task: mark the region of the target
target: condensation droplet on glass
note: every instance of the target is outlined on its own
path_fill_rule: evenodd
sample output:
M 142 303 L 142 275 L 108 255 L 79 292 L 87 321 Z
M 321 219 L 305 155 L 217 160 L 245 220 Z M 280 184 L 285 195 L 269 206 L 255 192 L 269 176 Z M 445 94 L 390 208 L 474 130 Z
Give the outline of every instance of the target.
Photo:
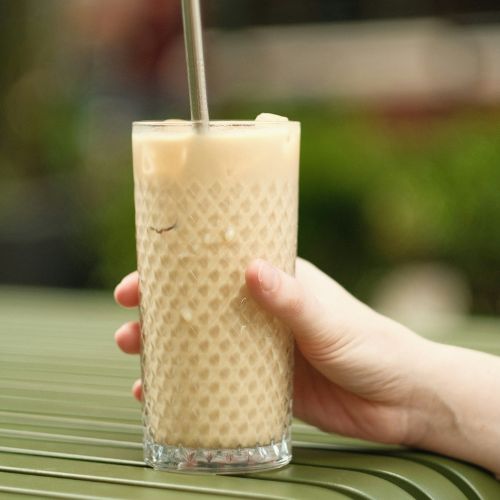
M 190 246 L 191 252 L 193 255 L 197 255 L 199 252 L 200 248 L 199 244 L 195 243 L 192 243 Z
M 184 262 L 188 260 L 190 255 L 189 252 L 182 252 L 178 254 L 178 259 L 182 262 Z
M 153 173 L 155 169 L 154 164 L 155 163 L 151 157 L 151 153 L 149 151 L 145 151 L 143 154 L 143 161 L 142 163 L 143 173 L 147 175 Z
M 187 159 L 188 150 L 186 146 L 184 146 L 181 151 L 180 155 L 180 159 L 182 164 L 186 164 L 185 163 Z
M 205 245 L 210 245 L 213 241 L 212 236 L 208 233 L 206 233 L 203 238 L 203 241 Z
M 190 322 L 192 319 L 192 313 L 190 309 L 186 307 L 183 307 L 180 312 L 182 319 L 183 319 L 187 322 Z
M 227 242 L 230 242 L 234 240 L 235 236 L 235 231 L 234 227 L 230 226 L 225 230 L 224 237 Z
M 245 309 L 247 305 L 248 300 L 247 299 L 246 297 L 243 297 L 240 302 L 240 307 L 241 309 Z

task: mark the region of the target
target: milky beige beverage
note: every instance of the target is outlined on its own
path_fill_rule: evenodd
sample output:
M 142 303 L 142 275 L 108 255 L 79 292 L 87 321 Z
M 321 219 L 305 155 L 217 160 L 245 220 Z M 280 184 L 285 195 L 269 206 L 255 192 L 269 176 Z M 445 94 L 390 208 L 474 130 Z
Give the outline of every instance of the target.
M 133 142 L 137 248 L 141 298 L 142 364 L 146 461 L 156 468 L 221 472 L 251 470 L 280 466 L 290 460 L 290 435 L 293 342 L 290 332 L 279 321 L 262 311 L 247 294 L 244 283 L 244 270 L 253 258 L 265 258 L 288 273 L 293 273 L 296 253 L 298 176 L 300 125 L 272 115 L 264 115 L 255 122 L 211 122 L 207 131 L 196 128 L 190 121 L 134 122 Z

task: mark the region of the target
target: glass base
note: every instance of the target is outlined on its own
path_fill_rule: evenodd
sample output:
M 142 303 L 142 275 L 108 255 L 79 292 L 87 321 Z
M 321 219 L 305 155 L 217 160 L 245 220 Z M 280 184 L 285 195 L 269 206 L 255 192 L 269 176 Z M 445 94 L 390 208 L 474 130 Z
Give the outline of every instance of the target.
M 263 471 L 281 467 L 289 463 L 292 457 L 290 440 L 285 438 L 280 442 L 262 446 L 256 446 L 252 448 L 222 449 L 191 448 L 158 444 L 146 438 L 144 442 L 144 457 L 146 464 L 157 470 L 192 473 L 237 474 L 248 472 Z

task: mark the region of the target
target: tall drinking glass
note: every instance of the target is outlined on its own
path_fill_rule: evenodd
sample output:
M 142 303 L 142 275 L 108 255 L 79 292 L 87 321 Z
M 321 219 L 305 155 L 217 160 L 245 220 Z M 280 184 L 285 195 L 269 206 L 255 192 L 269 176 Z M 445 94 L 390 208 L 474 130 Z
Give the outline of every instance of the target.
M 207 130 L 200 130 L 195 122 L 168 120 L 164 122 L 136 122 L 132 125 L 137 253 L 140 284 L 140 310 L 142 337 L 143 420 L 145 462 L 157 469 L 226 473 L 270 469 L 289 463 L 291 456 L 290 440 L 293 340 L 290 332 L 282 323 L 259 308 L 248 295 L 244 283 L 244 270 L 253 258 L 262 257 L 288 273 L 293 273 L 296 254 L 300 123 L 286 121 L 210 122 Z

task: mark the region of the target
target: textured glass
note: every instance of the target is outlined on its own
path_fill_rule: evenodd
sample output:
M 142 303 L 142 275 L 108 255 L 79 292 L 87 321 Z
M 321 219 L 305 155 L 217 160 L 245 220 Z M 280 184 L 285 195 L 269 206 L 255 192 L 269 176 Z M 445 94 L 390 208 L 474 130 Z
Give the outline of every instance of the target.
M 290 460 L 290 437 L 293 343 L 291 334 L 279 321 L 262 311 L 248 296 L 244 283 L 244 269 L 253 258 L 262 257 L 293 274 L 296 251 L 297 209 L 298 127 L 296 125 L 293 145 L 289 133 L 279 133 L 269 138 L 264 130 L 256 134 L 222 132 L 200 139 L 193 134 L 168 136 L 168 131 L 155 129 L 150 136 L 134 134 L 134 160 L 137 249 L 141 296 L 142 364 L 146 461 L 155 467 L 180 470 L 226 472 L 276 467 Z M 275 168 L 284 153 L 283 161 L 286 168 Z M 228 170 L 224 157 L 230 157 L 232 170 Z M 260 155 L 258 159 L 249 161 L 248 155 Z

